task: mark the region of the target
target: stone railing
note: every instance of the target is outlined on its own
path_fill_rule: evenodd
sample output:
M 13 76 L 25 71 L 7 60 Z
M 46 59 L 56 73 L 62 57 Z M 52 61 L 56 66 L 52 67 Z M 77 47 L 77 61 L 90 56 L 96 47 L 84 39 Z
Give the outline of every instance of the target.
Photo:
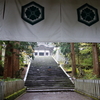
M 100 100 L 100 80 L 81 80 L 77 79 L 76 81 L 75 79 L 75 90 L 90 96 L 96 98 Z
M 0 81 L 0 100 L 1 100 L 5 99 L 3 98 L 6 97 L 24 88 L 24 81 L 22 80 L 18 80 L 20 81 L 5 81 L 7 82 Z
M 3 100 L 4 98 L 4 82 L 2 81 L 0 81 L 0 100 Z

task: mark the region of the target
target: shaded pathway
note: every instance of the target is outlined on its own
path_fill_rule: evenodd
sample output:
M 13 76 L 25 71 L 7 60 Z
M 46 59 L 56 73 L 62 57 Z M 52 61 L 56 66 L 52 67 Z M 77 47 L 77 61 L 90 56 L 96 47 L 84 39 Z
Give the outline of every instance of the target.
M 39 92 L 41 93 L 37 92 L 39 93 L 27 93 L 21 96 L 17 99 L 15 100 L 94 100 L 88 97 L 86 97 L 77 93 L 73 92 Z

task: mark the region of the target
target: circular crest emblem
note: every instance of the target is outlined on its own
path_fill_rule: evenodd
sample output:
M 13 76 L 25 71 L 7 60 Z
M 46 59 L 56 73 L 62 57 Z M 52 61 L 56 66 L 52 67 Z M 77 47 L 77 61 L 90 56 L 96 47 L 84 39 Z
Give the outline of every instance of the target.
M 78 19 L 78 21 L 83 23 L 89 26 L 90 26 L 99 21 L 98 13 L 97 9 L 87 4 L 84 5 L 77 9 Z
M 43 20 L 44 18 L 44 7 L 43 7 L 40 5 L 34 2 L 31 2 L 23 6 L 22 7 L 21 16 L 23 20 L 24 20 L 30 24 L 33 25 Z

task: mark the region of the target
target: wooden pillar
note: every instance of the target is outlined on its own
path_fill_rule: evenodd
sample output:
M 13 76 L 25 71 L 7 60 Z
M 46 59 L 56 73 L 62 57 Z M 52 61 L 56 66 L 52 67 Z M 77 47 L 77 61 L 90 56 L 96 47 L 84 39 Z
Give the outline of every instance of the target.
M 72 76 L 76 76 L 77 72 L 76 71 L 76 67 L 75 54 L 74 47 L 74 43 L 71 43 L 71 52 L 72 64 Z
M 93 49 L 93 69 L 94 75 L 95 73 L 97 77 L 100 77 L 100 70 L 99 63 L 98 50 L 97 43 L 93 43 L 92 47 Z

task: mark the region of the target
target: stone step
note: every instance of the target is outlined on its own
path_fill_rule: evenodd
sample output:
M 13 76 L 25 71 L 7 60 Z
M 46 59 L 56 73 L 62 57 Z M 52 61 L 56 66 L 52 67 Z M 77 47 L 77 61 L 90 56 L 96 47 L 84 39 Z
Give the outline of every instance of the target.
M 63 74 L 63 72 L 59 70 L 53 70 L 49 69 L 47 70 L 43 69 L 45 70 L 41 69 L 43 70 L 38 69 L 36 70 L 29 70 L 29 75 L 31 73 L 32 74 L 41 73 L 39 72 L 44 73 L 50 72 L 53 73 L 59 73 Z
M 70 80 L 68 78 L 61 78 L 57 77 L 59 78 L 55 77 L 51 78 L 52 77 L 47 78 L 49 77 L 33 77 L 34 79 L 28 79 L 25 81 L 31 81 L 29 80 L 34 81 L 38 80 L 36 81 L 40 80 L 39 81 L 41 80 L 48 81 L 66 81 L 66 82 Z M 32 78 L 32 76 L 30 77 Z M 71 82 L 72 81 L 70 81 L 70 82 Z
M 38 87 L 42 87 L 45 88 L 50 87 L 54 88 L 65 87 L 73 87 L 73 88 L 75 87 L 71 84 L 33 84 L 29 83 L 27 87 L 36 87 L 34 88 Z M 27 85 L 27 84 L 26 83 L 26 85 Z
M 71 86 L 71 87 L 75 85 L 71 84 L 71 82 L 57 81 L 34 81 L 36 82 L 32 81 L 26 81 L 25 85 L 27 86 L 28 83 L 28 86 L 60 86 L 65 87 L 69 86 L 67 87 Z
M 52 75 L 63 76 L 67 76 L 61 72 L 58 72 L 58 73 L 54 71 L 55 72 L 51 71 L 47 71 L 45 72 L 35 72 L 27 74 L 29 75 L 35 75 L 33 76 L 42 75 L 49 75 L 47 76 Z
M 36 57 L 32 63 L 30 68 L 28 74 L 25 84 L 25 86 L 30 87 L 28 88 L 33 88 L 31 87 L 35 88 L 44 89 L 45 87 L 45 89 L 49 88 L 48 89 L 52 88 L 55 89 L 55 88 L 57 89 L 61 88 L 59 89 L 66 88 L 70 88 L 68 87 L 73 88 L 74 88 L 74 84 L 72 84 L 72 83 L 62 70 L 54 60 L 52 57 Z
M 29 75 L 38 76 L 43 75 L 47 76 L 45 75 L 49 76 L 51 75 L 62 76 L 67 76 L 61 73 L 48 72 L 45 73 L 41 72 L 43 73 L 40 72 L 38 73 L 31 73 L 27 75 Z
M 66 78 L 66 75 L 61 71 L 56 71 L 58 70 L 52 71 L 47 71 L 49 70 L 45 71 L 46 70 L 42 71 L 34 71 L 30 70 L 28 75 L 39 76 L 39 75 L 43 75 L 47 76 L 45 75 L 49 76 L 54 75 L 61 76 L 65 76 Z
M 32 92 L 36 92 L 34 93 L 39 92 L 74 92 L 74 88 L 72 87 L 73 88 L 70 87 L 68 88 L 58 88 L 60 89 L 56 88 L 55 89 L 53 88 L 41 88 L 43 89 L 39 88 L 34 89 L 36 88 L 27 88 L 26 92 L 31 93 Z
M 50 67 L 52 66 L 34 66 L 36 65 L 32 66 L 31 64 L 30 70 L 36 70 L 41 69 L 48 70 L 48 69 L 55 70 L 60 70 L 60 67 L 54 66 Z M 45 68 L 46 69 L 44 69 L 44 68 Z
M 60 80 L 33 80 L 35 81 L 31 80 L 27 80 L 26 83 L 28 82 L 35 83 L 43 83 L 47 84 L 56 83 L 71 83 L 71 82 L 67 80 L 68 81 Z
M 64 81 L 62 80 L 66 81 L 70 79 L 67 77 L 66 78 L 62 76 L 60 77 L 56 76 L 50 77 L 52 76 L 37 76 L 35 77 L 30 75 L 30 76 L 27 77 L 27 80 L 60 80 Z
M 67 78 L 66 75 L 58 74 L 55 73 L 55 74 L 46 73 L 48 74 L 39 73 L 41 74 L 32 75 L 34 74 L 29 74 L 27 78 L 31 76 L 35 77 L 39 77 L 44 76 L 44 75 L 50 77 L 48 76 L 55 77 L 60 77 L 58 78 L 62 77 L 60 78 L 64 77 Z
M 36 69 L 31 70 L 30 68 L 29 73 L 34 73 L 39 72 L 37 73 L 42 72 L 40 73 L 45 72 L 45 73 L 48 72 L 53 72 L 53 73 L 57 71 L 58 73 L 62 73 L 63 75 L 63 73 L 60 68 L 59 70 L 56 69 L 46 69 L 42 68 L 44 69 L 40 69 L 36 68 L 38 69 Z

